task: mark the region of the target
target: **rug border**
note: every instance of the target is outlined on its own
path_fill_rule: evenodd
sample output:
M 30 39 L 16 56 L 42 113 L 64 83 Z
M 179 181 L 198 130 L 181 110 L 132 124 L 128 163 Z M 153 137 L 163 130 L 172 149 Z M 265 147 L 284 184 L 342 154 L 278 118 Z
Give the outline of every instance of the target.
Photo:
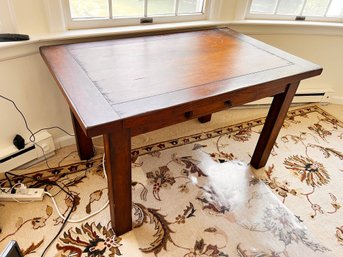
M 132 156 L 135 157 L 141 156 L 176 147 L 202 141 L 222 135 L 235 132 L 247 128 L 251 128 L 265 123 L 266 116 L 254 119 L 248 120 L 234 124 L 210 130 L 203 132 L 171 139 L 139 147 L 132 149 Z M 287 112 L 286 122 L 291 117 L 301 116 L 308 113 L 317 112 L 325 117 L 336 120 L 340 127 L 343 127 L 343 122 L 338 119 L 334 116 L 319 107 L 315 104 L 316 105 L 305 106 L 294 109 Z M 183 140 L 183 143 L 178 143 Z M 170 146 L 166 146 L 167 143 Z M 222 131 L 227 130 L 224 132 Z
M 231 133 L 247 128 L 251 128 L 262 124 L 265 122 L 266 116 L 244 121 L 234 124 L 186 136 L 178 137 L 166 140 L 143 146 L 132 149 L 131 152 L 132 158 L 135 158 L 160 151 L 170 149 L 184 145 L 193 144 L 191 143 L 199 142 L 222 135 Z M 72 170 L 74 171 L 69 170 L 69 174 L 70 174 L 88 169 L 90 164 L 94 164 L 90 166 L 92 166 L 102 159 L 102 155 L 100 156 L 98 155 L 89 160 L 76 162 L 57 167 L 53 167 L 30 172 L 26 173 L 20 170 L 21 174 L 18 174 L 18 178 L 23 175 L 28 176 L 35 174 L 49 171 L 58 170 L 62 171 L 68 167 L 84 165 L 81 169 Z M 300 116 L 308 113 L 317 112 L 325 117 L 332 119 L 335 119 L 340 127 L 343 127 L 343 122 L 338 119 L 315 104 L 316 105 L 304 106 L 291 110 L 287 112 L 286 122 L 291 117 Z M 6 179 L 2 179 L 0 183 L 7 180 Z M 16 169 L 11 171 L 15 173 Z M 50 176 L 54 176 L 53 172 Z

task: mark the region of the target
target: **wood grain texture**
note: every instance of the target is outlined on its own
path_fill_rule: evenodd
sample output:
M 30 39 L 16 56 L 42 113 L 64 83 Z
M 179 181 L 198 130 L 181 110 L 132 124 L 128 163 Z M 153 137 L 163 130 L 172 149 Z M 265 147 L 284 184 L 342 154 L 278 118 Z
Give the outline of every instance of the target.
M 108 182 L 108 193 L 110 205 L 110 213 L 112 226 L 117 235 L 120 235 L 131 230 L 132 228 L 132 213 L 131 209 L 132 207 L 131 184 L 131 137 L 129 129 L 119 129 L 112 133 L 104 134 L 104 142 L 106 161 L 106 171 Z
M 120 119 L 120 118 L 103 96 L 96 88 L 93 83 L 84 72 L 76 60 L 72 57 L 64 46 L 49 46 L 45 47 L 41 47 L 40 50 L 41 54 L 54 78 L 69 104 L 70 108 L 74 114 L 86 135 L 91 136 L 95 136 L 105 132 L 109 123 Z M 94 134 L 93 131 L 97 131 Z
M 71 110 L 71 115 L 76 142 L 78 153 L 79 156 L 81 160 L 87 160 L 91 159 L 94 155 L 94 149 L 92 141 L 92 139 L 86 136 L 79 123 Z
M 280 130 L 282 126 L 288 110 L 299 84 L 300 83 L 294 83 L 288 85 L 285 92 L 275 95 L 271 106 L 269 111 L 263 128 L 253 155 L 251 161 L 252 166 L 257 169 L 265 166 L 271 151 L 273 147 Z
M 224 32 L 211 30 L 200 33 L 196 32 L 180 33 L 171 35 L 150 37 L 130 40 L 114 40 L 103 46 L 83 48 L 70 50 L 71 55 L 76 59 L 99 90 L 112 105 L 139 99 L 186 89 L 208 84 L 217 81 L 221 81 L 251 73 L 259 72 L 280 67 L 285 67 L 293 64 L 288 61 L 251 45 L 240 41 L 233 37 L 229 36 Z
M 131 128 L 132 136 L 151 131 L 157 129 L 189 120 L 185 115 L 186 112 L 192 112 L 192 118 L 197 118 L 232 107 L 238 106 L 264 97 L 271 96 L 284 92 L 288 83 L 281 81 L 281 83 L 279 82 L 264 84 L 253 87 L 249 87 L 215 96 L 204 99 L 200 99 L 183 104 L 178 105 L 170 108 L 166 108 L 156 111 L 143 113 L 143 114 L 131 117 L 124 120 L 123 127 Z M 153 104 L 168 103 L 169 98 L 164 98 L 160 97 L 154 100 Z M 144 102 L 137 101 L 136 104 L 138 109 L 145 110 Z M 227 101 L 231 101 L 228 107 Z M 179 98 L 183 98 L 181 94 Z
M 201 121 L 208 121 L 212 113 L 270 96 L 275 97 L 250 164 L 257 168 L 262 167 L 266 162 L 273 146 L 297 87 L 301 80 L 319 75 L 323 69 L 319 66 L 229 29 L 208 30 L 145 36 L 57 46 L 41 47 L 41 54 L 65 97 L 72 111 L 80 156 L 89 156 L 91 145 L 88 137 L 104 134 L 104 140 L 108 181 L 110 207 L 112 226 L 118 236 L 132 229 L 131 204 L 131 151 L 130 140 L 132 136 L 195 118 Z
M 322 68 L 316 65 L 229 29 L 214 29 L 210 30 L 145 36 L 57 46 L 42 47 L 40 52 L 62 90 L 82 128 L 88 136 L 94 136 L 106 133 L 114 123 L 149 113 L 188 104 L 202 99 L 206 99 L 260 85 L 284 83 L 293 83 L 309 77 L 320 75 Z M 256 94 L 254 101 L 264 97 Z

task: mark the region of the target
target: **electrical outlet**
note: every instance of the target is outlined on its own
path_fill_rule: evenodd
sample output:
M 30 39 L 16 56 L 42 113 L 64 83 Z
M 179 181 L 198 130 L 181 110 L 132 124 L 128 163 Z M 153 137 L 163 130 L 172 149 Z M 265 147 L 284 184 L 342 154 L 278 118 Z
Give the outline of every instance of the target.
M 0 191 L 0 201 L 14 201 L 16 200 L 22 202 L 38 201 L 42 201 L 44 196 L 44 189 L 40 188 L 26 188 L 25 191 L 18 189 L 16 193 L 14 194 L 9 193 L 11 192 L 6 193 L 2 191 Z M 3 190 L 7 192 L 10 188 L 2 188 Z

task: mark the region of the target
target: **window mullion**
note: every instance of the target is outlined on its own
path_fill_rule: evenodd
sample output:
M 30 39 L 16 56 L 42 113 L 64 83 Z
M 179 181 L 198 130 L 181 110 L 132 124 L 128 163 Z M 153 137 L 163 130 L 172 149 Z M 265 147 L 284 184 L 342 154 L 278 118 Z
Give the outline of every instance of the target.
M 112 0 L 108 0 L 109 12 L 109 19 L 113 19 L 113 13 L 112 4 Z
M 328 13 L 330 6 L 332 2 L 332 0 L 330 0 L 328 4 L 327 5 L 325 12 L 324 17 L 327 17 L 327 13 Z
M 294 11 L 292 15 L 284 14 L 278 14 L 278 9 L 282 6 L 283 0 L 274 1 L 273 9 L 270 8 L 273 6 L 267 6 L 268 8 L 264 8 L 265 6 L 261 6 L 262 1 L 258 0 L 244 0 L 247 2 L 244 6 L 246 9 L 246 19 L 259 19 L 282 20 L 292 20 L 294 14 L 297 20 L 301 20 L 308 12 L 310 20 L 323 22 L 343 22 L 343 8 L 341 14 L 336 17 L 336 9 L 333 16 L 330 14 L 331 10 L 334 6 L 335 0 L 327 0 L 325 5 L 323 5 L 318 11 L 317 8 L 312 16 L 311 13 L 313 13 L 312 6 L 310 6 L 311 0 L 302 0 L 298 7 L 297 6 L 298 11 L 296 14 Z M 259 5 L 254 6 L 254 10 L 252 13 L 252 7 L 255 2 Z M 282 8 L 283 9 L 293 10 L 292 8 L 288 9 L 287 5 Z M 309 6 L 306 5 L 309 4 Z
M 307 3 L 307 0 L 305 0 L 302 7 L 301 11 L 299 15 L 301 15 L 302 17 L 303 13 L 303 12 Z
M 279 0 L 278 0 L 273 12 L 274 15 L 277 14 L 277 11 L 281 1 Z
M 202 3 L 202 13 L 205 13 L 206 11 L 206 6 L 208 6 L 209 2 L 208 1 L 210 0 L 204 0 Z
M 144 17 L 148 17 L 148 0 L 144 0 Z
M 178 16 L 179 7 L 180 1 L 179 0 L 175 0 L 175 16 Z
M 70 9 L 78 4 L 84 5 L 86 1 L 74 0 L 76 1 L 60 0 L 63 1 L 65 14 L 65 21 L 67 29 L 76 29 L 106 27 L 128 25 L 136 24 L 143 21 L 139 18 L 148 18 L 150 14 L 149 4 L 152 4 L 147 0 L 136 0 L 141 2 L 139 5 L 139 10 L 136 7 L 133 11 L 124 9 L 129 3 L 125 1 L 119 5 L 123 4 L 123 12 L 121 9 L 117 14 L 118 8 L 116 0 L 107 0 L 107 7 L 105 2 L 105 6 L 101 5 L 104 9 L 101 10 L 102 18 L 96 17 L 98 13 L 86 8 L 75 13 L 75 18 L 71 17 Z M 181 0 L 174 0 L 174 7 L 173 14 L 175 10 L 175 15 L 153 15 L 154 19 L 157 23 L 178 22 L 182 21 L 183 22 L 203 20 L 209 18 L 203 13 L 193 12 L 188 15 L 178 15 L 182 8 L 182 4 Z M 84 15 L 89 11 L 89 15 Z M 135 17 L 137 12 L 139 17 Z M 197 6 L 198 9 L 201 6 Z M 120 14 L 120 17 L 117 15 Z

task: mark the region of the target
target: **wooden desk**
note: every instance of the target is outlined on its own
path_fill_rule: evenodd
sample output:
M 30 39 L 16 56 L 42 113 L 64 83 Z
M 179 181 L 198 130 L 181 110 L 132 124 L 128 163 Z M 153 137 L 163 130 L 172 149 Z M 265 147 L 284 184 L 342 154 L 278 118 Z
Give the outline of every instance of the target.
M 69 104 L 72 114 L 80 159 L 90 159 L 93 155 L 93 147 L 90 137 L 103 135 L 105 148 L 111 218 L 115 232 L 120 235 L 132 229 L 131 205 L 131 137 L 136 135 L 195 118 L 203 122 L 210 120 L 211 113 L 270 96 L 275 96 L 250 164 L 256 168 L 263 167 L 266 163 L 293 97 L 301 80 L 321 74 L 322 68 L 316 65 L 243 35 L 229 29 L 213 29 L 207 30 L 159 35 L 144 36 L 75 44 L 41 47 L 41 54 Z

